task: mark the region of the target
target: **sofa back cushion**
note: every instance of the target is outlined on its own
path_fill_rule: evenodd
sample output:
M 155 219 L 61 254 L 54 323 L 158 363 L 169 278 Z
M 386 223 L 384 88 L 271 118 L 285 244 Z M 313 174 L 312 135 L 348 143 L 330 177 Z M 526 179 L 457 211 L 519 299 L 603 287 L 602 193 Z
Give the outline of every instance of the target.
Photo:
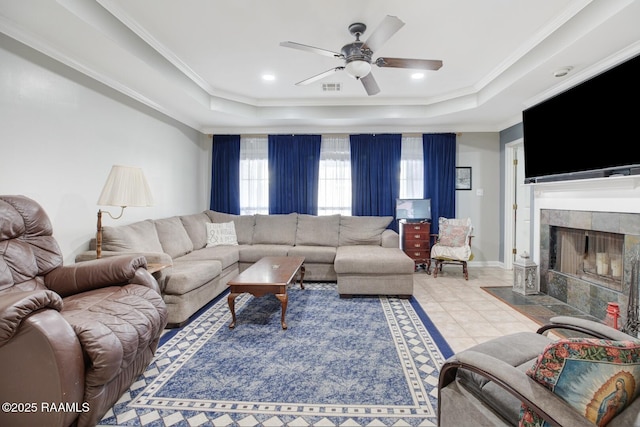
M 339 241 L 339 246 L 358 245 L 381 245 L 382 237 L 383 232 L 394 218 L 390 216 L 341 216 L 340 220 Z
M 179 217 L 176 216 L 168 218 L 160 219 L 154 221 L 158 236 L 164 252 L 171 256 L 172 258 L 176 258 L 185 255 L 193 250 L 193 244 Z
M 526 374 L 564 400 L 595 425 L 605 425 L 626 408 L 640 393 L 640 341 L 616 341 L 586 338 L 568 338 L 548 345 Z M 547 425 L 530 407 L 522 405 L 520 426 L 538 426 Z
M 135 252 L 164 252 L 157 233 L 153 220 L 145 220 L 127 225 L 113 227 L 107 226 L 103 227 L 103 234 L 102 249 L 106 251 Z
M 255 225 L 253 239 L 253 244 L 274 244 L 295 245 L 296 239 L 297 222 L 298 214 L 292 212 L 291 214 L 275 215 L 267 215 L 255 214 Z
M 339 242 L 340 215 L 316 216 L 311 215 L 299 214 L 297 225 L 296 240 L 295 244 L 299 246 L 303 245 L 310 246 L 326 246 L 337 247 Z
M 192 242 L 194 251 L 195 250 L 203 248 L 206 244 L 206 224 L 211 222 L 208 216 L 204 213 L 196 214 L 181 216 L 180 219 Z
M 204 212 L 211 220 L 211 222 L 218 223 L 223 223 L 233 221 L 235 227 L 238 244 L 243 245 L 248 245 L 253 244 L 253 238 L 255 223 L 255 219 L 254 215 L 236 215 L 209 210 Z

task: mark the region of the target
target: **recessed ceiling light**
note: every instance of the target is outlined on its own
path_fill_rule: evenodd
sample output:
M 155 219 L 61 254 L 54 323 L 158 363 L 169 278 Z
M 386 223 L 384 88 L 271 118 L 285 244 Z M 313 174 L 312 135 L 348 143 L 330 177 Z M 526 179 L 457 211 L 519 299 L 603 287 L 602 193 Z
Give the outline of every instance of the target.
M 262 77 L 263 80 L 268 81 L 273 81 L 275 80 L 275 76 L 271 74 L 263 74 Z
M 417 80 L 422 79 L 426 76 L 425 75 L 424 73 L 417 72 L 419 73 L 413 73 L 411 76 L 412 79 Z
M 568 66 L 567 67 L 563 67 L 558 69 L 553 73 L 554 77 L 563 77 L 567 75 L 573 68 L 574 67 Z

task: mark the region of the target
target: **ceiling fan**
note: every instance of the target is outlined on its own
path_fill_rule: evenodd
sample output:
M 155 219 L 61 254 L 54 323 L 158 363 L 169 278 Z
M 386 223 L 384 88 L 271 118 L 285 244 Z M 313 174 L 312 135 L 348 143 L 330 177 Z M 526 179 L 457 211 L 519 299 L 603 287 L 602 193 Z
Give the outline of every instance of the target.
M 382 57 L 372 60 L 373 53 L 377 50 L 401 28 L 406 24 L 395 16 L 388 15 L 371 34 L 365 42 L 360 41 L 360 36 L 366 31 L 366 25 L 362 23 L 354 23 L 349 26 L 349 32 L 356 38 L 354 42 L 344 45 L 340 53 L 320 48 L 289 41 L 281 42 L 282 46 L 342 59 L 345 61 L 345 65 L 336 67 L 296 83 L 296 85 L 306 85 L 327 77 L 337 71 L 345 70 L 351 76 L 361 81 L 368 95 L 374 95 L 380 92 L 378 85 L 371 71 L 372 64 L 382 67 L 403 68 L 429 70 L 438 70 L 442 65 L 442 60 L 437 60 L 394 58 L 388 58 Z

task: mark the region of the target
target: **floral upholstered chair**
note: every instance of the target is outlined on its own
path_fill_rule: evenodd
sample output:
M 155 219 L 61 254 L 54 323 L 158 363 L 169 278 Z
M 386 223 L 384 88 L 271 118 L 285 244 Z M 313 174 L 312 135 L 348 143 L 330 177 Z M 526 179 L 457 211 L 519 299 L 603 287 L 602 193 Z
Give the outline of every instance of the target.
M 470 218 L 456 219 L 448 219 L 440 216 L 438 234 L 434 235 L 436 238 L 436 242 L 431 249 L 431 254 L 432 264 L 435 266 L 433 272 L 435 278 L 442 269 L 443 264 L 457 264 L 462 266 L 465 279 L 468 280 L 468 271 L 467 262 L 471 260 L 473 256 L 471 249 L 471 243 L 473 227 Z

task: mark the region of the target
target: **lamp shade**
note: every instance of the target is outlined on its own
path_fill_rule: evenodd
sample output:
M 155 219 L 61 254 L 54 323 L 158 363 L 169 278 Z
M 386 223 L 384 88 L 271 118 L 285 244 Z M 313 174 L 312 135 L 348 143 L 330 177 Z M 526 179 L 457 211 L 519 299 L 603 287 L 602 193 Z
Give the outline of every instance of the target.
M 150 189 L 143 172 L 140 168 L 124 166 L 114 165 L 109 174 L 97 204 L 103 206 L 119 206 L 124 207 L 129 206 L 140 207 L 153 206 L 153 200 Z

